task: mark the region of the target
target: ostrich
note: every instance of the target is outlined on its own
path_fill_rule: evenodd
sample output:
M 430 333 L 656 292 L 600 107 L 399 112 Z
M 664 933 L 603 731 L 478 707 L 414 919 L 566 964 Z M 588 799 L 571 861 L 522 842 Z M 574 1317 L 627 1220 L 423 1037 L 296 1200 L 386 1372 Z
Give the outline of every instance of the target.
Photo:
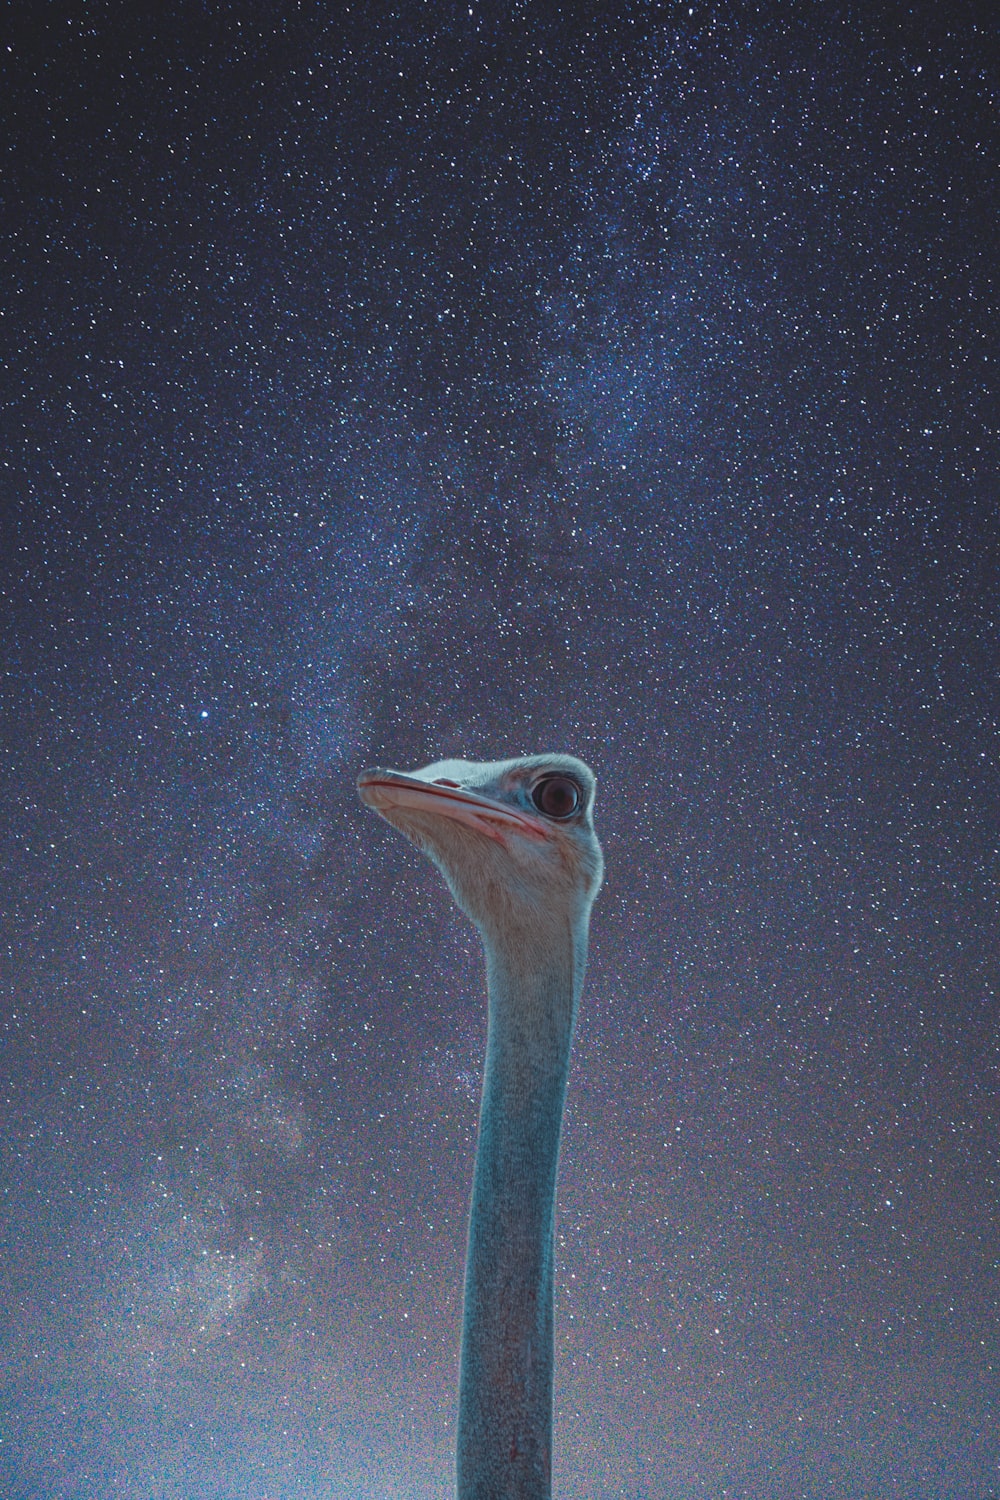
M 366 770 L 358 779 L 360 797 L 418 846 L 441 871 L 459 907 L 477 925 L 485 952 L 489 1004 L 487 1045 L 468 1239 L 460 1371 L 457 1452 L 457 1500 L 549 1500 L 551 1493 L 554 1213 L 558 1153 L 573 1028 L 584 976 L 590 911 L 602 878 L 603 859 L 592 825 L 593 773 L 581 761 L 562 754 L 484 763 L 448 759 L 407 774 L 381 769 Z

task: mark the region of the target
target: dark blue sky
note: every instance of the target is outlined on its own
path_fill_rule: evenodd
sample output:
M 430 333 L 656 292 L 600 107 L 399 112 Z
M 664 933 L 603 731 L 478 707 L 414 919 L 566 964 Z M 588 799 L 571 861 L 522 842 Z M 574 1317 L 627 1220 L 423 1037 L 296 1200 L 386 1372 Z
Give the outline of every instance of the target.
M 566 749 L 594 765 L 607 867 L 576 1045 L 561 1169 L 558 1257 L 556 1494 L 562 1499 L 987 1500 L 1000 1494 L 997 522 L 997 57 L 986 8 L 812 6 L 473 4 L 62 7 L 31 15 L 0 53 L 3 95 L 0 544 L 3 612 L 0 1017 L 3 1029 L 0 1491 L 11 1500 L 436 1500 L 450 1494 L 462 1263 L 485 1019 L 480 949 L 431 869 L 356 803 L 359 768 Z

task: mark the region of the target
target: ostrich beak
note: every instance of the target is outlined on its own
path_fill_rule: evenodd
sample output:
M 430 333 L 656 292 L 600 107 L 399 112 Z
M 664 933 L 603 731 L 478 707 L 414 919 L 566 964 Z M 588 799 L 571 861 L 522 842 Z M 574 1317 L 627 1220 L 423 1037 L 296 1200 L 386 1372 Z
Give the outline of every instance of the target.
M 382 768 L 373 768 L 360 773 L 357 783 L 360 797 L 365 804 L 385 816 L 396 810 L 407 810 L 449 818 L 493 839 L 504 841 L 504 833 L 516 832 L 534 839 L 548 840 L 548 831 L 540 821 L 507 805 L 455 785 L 427 781 L 422 778 Z

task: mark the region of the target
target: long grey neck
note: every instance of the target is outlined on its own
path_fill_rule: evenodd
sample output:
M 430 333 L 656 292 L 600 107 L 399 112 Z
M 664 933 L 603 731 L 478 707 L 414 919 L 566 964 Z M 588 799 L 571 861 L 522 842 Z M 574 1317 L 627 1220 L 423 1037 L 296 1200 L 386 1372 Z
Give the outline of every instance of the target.
M 461 1358 L 458 1437 L 458 1500 L 548 1500 L 551 1495 L 554 1213 L 559 1145 L 574 1020 L 582 982 L 587 939 L 585 918 L 575 930 L 546 931 L 501 942 L 485 941 L 489 998 L 489 1030 L 470 1221 Z

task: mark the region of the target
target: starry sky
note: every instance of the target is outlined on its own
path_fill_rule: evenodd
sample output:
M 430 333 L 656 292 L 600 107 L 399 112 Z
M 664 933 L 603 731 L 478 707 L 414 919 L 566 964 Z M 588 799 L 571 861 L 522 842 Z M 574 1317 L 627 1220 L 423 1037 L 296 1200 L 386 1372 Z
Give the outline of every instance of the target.
M 7 1500 L 438 1500 L 452 1494 L 460 1286 L 486 1014 L 479 942 L 428 864 L 356 801 L 361 767 L 566 750 L 594 765 L 606 866 L 574 1054 L 561 1163 L 558 1233 L 555 1493 L 562 1500 L 990 1500 L 1000 1494 L 1000 1010 L 998 992 L 997 48 L 986 6 L 638 3 L 83 4 L 35 9 L 3 38 L 0 576 L 2 580 L 0 1052 L 0 1491 Z

